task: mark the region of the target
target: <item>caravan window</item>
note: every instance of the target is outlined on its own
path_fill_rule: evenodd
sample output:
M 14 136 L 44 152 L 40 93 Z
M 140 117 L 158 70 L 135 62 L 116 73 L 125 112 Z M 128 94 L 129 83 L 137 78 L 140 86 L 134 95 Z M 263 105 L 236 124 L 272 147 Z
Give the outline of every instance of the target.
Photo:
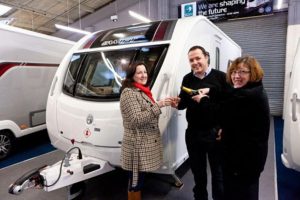
M 63 89 L 64 91 L 70 94 L 74 94 L 73 93 L 75 83 L 75 81 L 78 71 L 80 64 L 82 61 L 84 57 L 83 53 L 82 55 L 80 55 L 76 54 L 72 56 L 70 64 L 67 71 L 66 77 L 64 82 Z
M 126 77 L 126 69 L 134 62 L 144 62 L 148 68 L 149 77 L 153 84 L 167 50 L 167 45 L 157 46 L 133 48 L 127 49 L 86 53 L 78 54 L 74 54 L 64 81 L 63 89 L 64 93 L 75 97 L 93 101 L 114 100 L 118 100 L 120 96 L 121 81 Z

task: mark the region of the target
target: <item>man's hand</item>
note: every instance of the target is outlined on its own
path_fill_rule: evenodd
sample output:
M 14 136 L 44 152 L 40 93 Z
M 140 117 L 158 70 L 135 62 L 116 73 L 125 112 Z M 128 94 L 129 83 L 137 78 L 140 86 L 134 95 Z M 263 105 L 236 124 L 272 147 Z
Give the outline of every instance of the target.
M 192 99 L 198 103 L 200 102 L 203 97 L 209 97 L 209 96 L 205 94 L 200 93 L 197 95 L 195 95 L 191 97 Z
M 219 129 L 217 135 L 216 140 L 219 141 L 222 139 L 222 129 Z
M 210 88 L 203 88 L 198 90 L 199 94 L 208 94 L 210 90 Z
M 178 108 L 178 105 L 181 99 L 179 98 L 181 97 L 176 96 L 178 97 L 174 97 L 170 98 L 172 99 L 171 103 L 171 107 L 176 108 Z

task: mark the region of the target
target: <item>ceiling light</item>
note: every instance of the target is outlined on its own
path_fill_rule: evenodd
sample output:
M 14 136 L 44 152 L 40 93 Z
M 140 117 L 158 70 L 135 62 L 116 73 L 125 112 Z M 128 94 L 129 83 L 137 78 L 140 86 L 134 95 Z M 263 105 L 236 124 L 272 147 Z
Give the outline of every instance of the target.
M 6 13 L 10 10 L 11 10 L 11 7 L 10 7 L 3 5 L 0 4 L 0 16 L 1 16 Z
M 55 26 L 56 28 L 72 32 L 74 32 L 82 34 L 90 34 L 91 32 L 78 29 L 70 27 L 57 24 L 55 24 Z
M 278 0 L 277 7 L 278 10 L 281 9 L 282 5 L 282 0 Z
M 14 21 L 14 18 L 3 18 L 5 19 L 0 19 L 0 24 L 4 24 L 9 25 Z
M 151 20 L 137 13 L 130 10 L 128 11 L 129 13 L 129 15 L 144 22 L 151 22 Z

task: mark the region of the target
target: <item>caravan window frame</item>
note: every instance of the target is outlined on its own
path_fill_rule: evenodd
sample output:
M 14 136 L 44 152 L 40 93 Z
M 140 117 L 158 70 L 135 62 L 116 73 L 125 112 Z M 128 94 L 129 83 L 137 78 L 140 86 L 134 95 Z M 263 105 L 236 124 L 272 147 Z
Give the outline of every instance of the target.
M 139 62 L 143 62 L 146 64 L 150 81 L 150 88 L 152 87 L 160 70 L 169 47 L 169 44 L 161 44 L 152 46 L 134 47 L 114 50 L 98 51 L 75 53 L 73 55 L 64 78 L 63 87 L 62 92 L 69 96 L 90 101 L 118 101 L 120 97 L 120 91 L 122 79 L 124 79 L 126 75 L 125 69 L 133 63 Z M 127 63 L 122 66 L 120 65 L 121 56 L 127 56 Z M 74 58 L 80 59 L 78 61 Z

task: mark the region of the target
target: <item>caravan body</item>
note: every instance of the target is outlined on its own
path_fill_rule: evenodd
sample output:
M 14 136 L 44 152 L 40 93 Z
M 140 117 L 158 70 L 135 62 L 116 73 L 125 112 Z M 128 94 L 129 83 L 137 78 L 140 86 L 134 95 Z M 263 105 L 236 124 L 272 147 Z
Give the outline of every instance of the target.
M 281 155 L 281 159 L 284 165 L 289 168 L 300 171 L 300 147 L 299 143 L 300 139 L 300 78 L 299 80 L 300 74 L 300 37 L 294 37 L 292 38 L 298 40 L 298 44 L 294 54 L 292 58 L 293 62 L 287 60 L 287 64 L 291 64 L 292 68 L 288 71 L 290 74 L 287 84 L 285 96 L 284 111 L 284 123 L 283 146 L 283 152 Z M 298 34 L 300 29 L 298 24 Z
M 125 70 L 132 62 L 144 62 L 148 68 L 148 75 L 151 80 L 151 90 L 156 100 L 167 96 L 177 96 L 180 91 L 181 82 L 184 75 L 190 72 L 190 68 L 187 55 L 189 48 L 195 45 L 201 45 L 210 52 L 211 66 L 226 71 L 228 63 L 232 60 L 241 55 L 241 48 L 218 28 L 203 16 L 198 16 L 182 19 L 153 22 L 123 27 L 95 33 L 84 38 L 66 55 L 55 75 L 48 97 L 46 118 L 48 131 L 52 145 L 59 149 L 66 151 L 74 146 L 80 147 L 83 155 L 105 161 L 112 166 L 120 166 L 120 157 L 123 128 L 119 102 L 121 81 L 125 76 Z M 164 150 L 164 163 L 157 173 L 174 174 L 175 170 L 188 158 L 185 142 L 185 130 L 187 126 L 185 116 L 185 110 L 179 110 L 169 107 L 163 107 L 159 125 L 162 134 Z M 50 191 L 58 187 L 54 187 L 46 189 Z M 44 178 L 47 179 L 47 173 L 43 173 Z
M 54 75 L 59 64 L 69 49 L 73 46 L 74 42 L 69 41 L 41 34 L 18 28 L 5 25 L 0 25 L 0 34 L 2 38 L 0 45 L 0 132 L 0 159 L 4 158 L 10 153 L 13 143 L 13 139 L 41 130 L 46 128 L 45 112 L 48 93 Z

